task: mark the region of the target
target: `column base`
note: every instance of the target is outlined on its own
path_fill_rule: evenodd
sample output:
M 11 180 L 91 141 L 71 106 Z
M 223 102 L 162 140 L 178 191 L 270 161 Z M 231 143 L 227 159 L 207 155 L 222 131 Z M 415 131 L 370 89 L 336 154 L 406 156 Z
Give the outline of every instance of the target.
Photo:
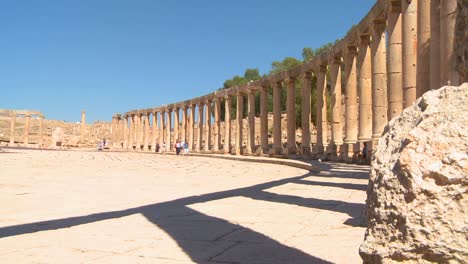
M 301 151 L 302 151 L 301 155 L 304 156 L 308 157 L 309 156 L 311 155 L 311 147 L 309 146 L 301 146 Z
M 242 155 L 242 150 L 241 149 L 236 147 L 234 152 L 236 156 L 237 155 Z
M 287 147 L 288 148 L 284 148 L 282 151 L 282 154 L 287 156 L 296 155 L 297 155 L 297 148 L 295 147 Z
M 282 147 L 274 146 L 273 148 L 269 150 L 269 154 L 272 155 L 280 155 L 282 152 Z

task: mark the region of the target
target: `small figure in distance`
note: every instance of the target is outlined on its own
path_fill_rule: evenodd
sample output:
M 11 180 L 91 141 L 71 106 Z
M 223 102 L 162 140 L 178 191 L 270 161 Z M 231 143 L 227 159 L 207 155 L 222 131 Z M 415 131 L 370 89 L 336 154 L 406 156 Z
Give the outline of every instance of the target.
M 157 143 L 155 148 L 155 152 L 159 152 L 160 150 L 160 145 L 161 144 Z
M 161 146 L 161 150 L 162 154 L 165 154 L 166 150 L 166 142 L 165 144 L 164 140 Z

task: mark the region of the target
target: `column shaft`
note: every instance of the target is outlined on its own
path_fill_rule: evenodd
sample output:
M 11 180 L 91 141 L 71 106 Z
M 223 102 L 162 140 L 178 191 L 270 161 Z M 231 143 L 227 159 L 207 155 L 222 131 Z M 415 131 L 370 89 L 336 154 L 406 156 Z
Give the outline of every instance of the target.
M 128 149 L 129 143 L 128 137 L 129 139 L 128 122 L 129 117 L 130 116 L 126 115 L 124 117 L 124 124 L 123 122 L 124 128 L 124 138 L 123 147 L 124 149 Z
M 272 84 L 273 88 L 273 144 L 272 153 L 275 154 L 279 154 L 282 152 L 281 133 L 281 94 L 282 84 L 281 82 L 277 82 Z
M 247 139 L 246 150 L 246 154 L 251 154 L 255 147 L 255 95 L 254 90 L 249 90 L 247 94 L 247 110 L 248 114 L 247 119 Z
M 358 140 L 362 142 L 370 140 L 372 135 L 372 87 L 371 80 L 372 78 L 371 67 L 370 36 L 366 35 L 361 37 L 359 45 L 358 64 L 359 69 L 358 72 L 359 73 L 358 78 L 359 102 L 359 131 Z
M 242 154 L 243 140 L 243 94 L 239 93 L 237 95 L 237 116 L 236 114 L 237 121 L 236 142 L 236 149 L 235 153 L 236 155 L 240 155 Z
M 402 97 L 402 43 L 401 20 L 401 5 L 400 1 L 392 1 L 387 16 L 387 30 L 389 38 L 388 45 L 388 74 L 389 78 L 388 91 L 388 118 L 389 120 L 400 114 L 403 108 Z
M 143 146 L 143 150 L 147 151 L 150 149 L 148 148 L 149 142 L 150 131 L 149 120 L 149 114 L 151 113 L 145 113 L 143 114 L 144 122 L 144 135 Z
M 172 110 L 170 109 L 168 109 L 166 113 L 167 117 L 166 115 L 167 120 L 166 123 L 166 141 L 167 151 L 172 151 L 173 149 L 174 144 L 173 144 L 171 135 L 172 119 Z
M 179 124 L 180 126 L 179 119 L 179 108 L 175 108 L 174 111 L 174 117 L 173 134 L 173 141 L 174 145 L 180 138 L 179 131 Z
M 138 114 L 134 117 L 136 117 L 136 123 L 135 121 L 136 130 L 135 128 L 136 134 L 136 150 L 139 151 L 141 150 L 142 141 L 141 138 L 142 140 L 143 129 L 142 114 Z
M 214 104 L 215 104 L 214 111 L 214 128 L 215 126 L 214 133 L 214 143 L 213 150 L 217 152 L 218 150 L 219 152 L 220 144 L 220 114 L 221 106 L 220 102 L 221 98 L 219 97 L 215 99 Z
M 326 77 L 327 65 L 321 65 L 317 73 L 317 133 L 317 153 L 323 153 L 324 147 L 328 145 L 327 140 L 327 133 L 328 123 L 327 116 L 326 93 Z
M 357 142 L 357 119 L 358 115 L 357 100 L 357 89 L 356 66 L 356 47 L 350 46 L 347 51 L 345 63 L 345 70 L 346 90 L 346 100 L 345 127 L 346 133 L 344 142 L 348 144 L 352 144 Z
M 157 112 L 152 112 L 152 134 L 151 147 L 151 151 L 154 152 L 155 152 L 157 143 L 157 125 L 158 121 L 157 116 Z
M 193 103 L 190 107 L 190 111 L 189 128 L 189 148 L 190 150 L 194 150 L 194 139 L 196 138 L 195 133 L 195 127 L 194 129 L 195 123 L 195 118 L 196 108 L 195 110 L 196 105 L 194 104 Z
M 187 141 L 187 106 L 183 106 L 182 109 L 181 127 L 181 134 L 180 138 L 185 142 Z
M 332 61 L 331 68 L 331 91 L 332 95 L 331 99 L 332 117 L 332 142 L 335 146 L 339 146 L 343 144 L 342 123 L 341 121 L 342 109 L 341 105 L 342 95 L 341 67 L 341 58 L 336 58 Z
M 225 98 L 224 96 L 225 102 L 225 122 L 224 120 L 225 126 L 224 146 L 224 152 L 225 154 L 230 153 L 231 143 L 230 145 L 231 137 L 231 120 L 230 116 L 231 112 L 231 98 L 230 96 L 226 96 Z
M 205 142 L 203 150 L 205 151 L 209 151 L 211 146 L 211 113 L 212 109 L 211 105 L 211 101 L 206 101 L 205 103 L 206 107 L 205 112 L 205 119 L 204 117 L 205 125 Z
M 382 21 L 375 21 L 373 26 L 372 49 L 372 91 L 372 138 L 376 139 L 380 137 L 387 122 L 387 82 L 386 47 L 385 23 Z
M 203 119 L 204 113 L 204 105 L 203 103 L 199 103 L 198 108 L 199 112 L 198 117 L 198 140 L 197 144 L 198 144 L 197 150 L 202 151 L 203 149 L 203 140 L 204 138 L 203 133 L 203 129 L 204 117 Z
M 457 72 L 455 69 L 455 57 L 454 48 L 455 34 L 455 30 L 457 11 L 457 0 L 441 0 L 440 3 L 440 54 L 441 85 L 459 85 L 459 77 Z
M 417 72 L 416 97 L 420 97 L 422 94 L 430 89 L 430 57 L 431 25 L 431 4 L 432 0 L 423 0 L 417 2 Z
M 441 30 L 440 21 L 440 0 L 430 0 L 430 67 L 430 89 L 432 90 L 437 89 L 441 87 L 441 77 L 440 62 L 441 58 L 440 41 L 440 28 Z
M 262 152 L 265 154 L 268 153 L 269 144 L 268 139 L 268 110 L 267 105 L 268 101 L 267 92 L 268 87 L 266 86 L 262 86 L 260 92 L 260 136 Z
M 25 125 L 23 137 L 23 141 L 24 145 L 28 145 L 29 143 L 29 138 L 30 122 L 30 114 L 26 114 L 25 117 Z
M 11 120 L 10 127 L 10 144 L 14 144 L 15 132 L 16 116 L 16 114 L 13 114 L 9 117 L 11 117 L 10 122 Z
M 296 78 L 291 77 L 288 79 L 287 94 L 287 153 L 291 155 L 297 153 L 296 144 L 296 119 L 295 106 L 296 88 L 295 86 Z
M 302 93 L 301 104 L 302 110 L 301 114 L 302 122 L 302 142 L 301 147 L 303 155 L 310 156 L 311 148 L 310 149 L 311 141 L 311 135 L 310 131 L 311 113 L 311 72 L 305 72 L 303 79 Z
M 416 89 L 417 55 L 417 12 L 418 0 L 404 0 L 401 1 L 402 5 L 402 51 L 403 59 L 402 63 L 403 101 L 403 108 L 411 106 L 416 99 Z

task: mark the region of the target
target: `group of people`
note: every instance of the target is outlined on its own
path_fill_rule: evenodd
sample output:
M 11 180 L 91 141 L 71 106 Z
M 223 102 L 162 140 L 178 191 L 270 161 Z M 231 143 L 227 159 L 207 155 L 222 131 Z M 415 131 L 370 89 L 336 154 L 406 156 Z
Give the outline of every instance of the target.
M 183 155 L 188 155 L 189 151 L 189 146 L 188 142 L 184 141 L 185 140 L 178 139 L 174 145 L 175 151 L 176 151 L 176 155 L 180 155 L 185 156 Z M 156 145 L 155 152 L 160 152 L 164 155 L 167 150 L 166 142 L 164 140 L 161 145 L 159 143 Z

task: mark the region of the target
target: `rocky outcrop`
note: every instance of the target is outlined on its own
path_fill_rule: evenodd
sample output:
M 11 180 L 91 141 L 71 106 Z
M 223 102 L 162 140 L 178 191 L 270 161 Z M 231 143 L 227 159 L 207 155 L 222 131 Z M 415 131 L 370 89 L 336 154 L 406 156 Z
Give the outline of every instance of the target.
M 390 122 L 378 144 L 372 163 L 368 193 L 366 214 L 368 225 L 364 241 L 360 248 L 360 254 L 365 263 L 393 263 L 399 261 L 406 263 L 465 263 L 468 259 L 468 217 L 467 213 L 468 207 L 468 83 L 466 83 L 459 87 L 445 87 L 425 93 L 416 103 Z

